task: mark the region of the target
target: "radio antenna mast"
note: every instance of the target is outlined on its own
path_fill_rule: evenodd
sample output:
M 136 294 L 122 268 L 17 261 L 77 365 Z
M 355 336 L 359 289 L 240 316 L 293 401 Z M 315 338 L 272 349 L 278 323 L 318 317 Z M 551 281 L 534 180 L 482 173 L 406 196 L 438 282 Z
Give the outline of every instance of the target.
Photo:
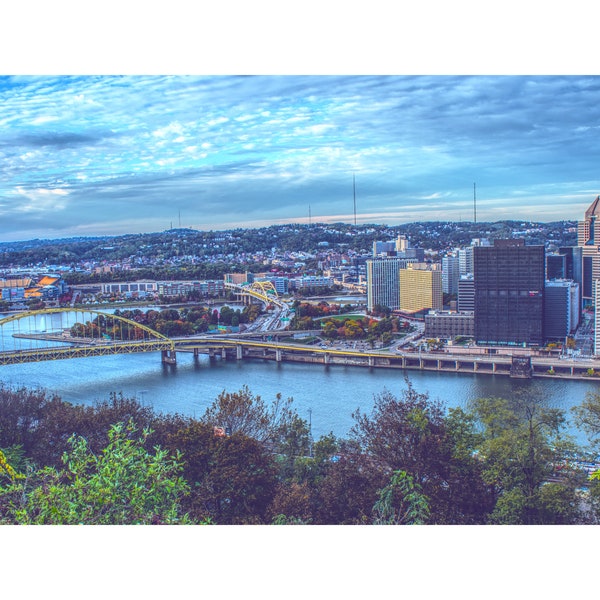
M 477 223 L 476 204 L 476 185 L 474 182 L 473 186 L 474 194 L 473 193 L 474 211 L 474 221 L 475 225 Z
M 356 197 L 355 180 L 355 176 L 353 172 L 353 188 L 354 208 L 354 223 L 355 227 L 357 223 L 356 214 Z

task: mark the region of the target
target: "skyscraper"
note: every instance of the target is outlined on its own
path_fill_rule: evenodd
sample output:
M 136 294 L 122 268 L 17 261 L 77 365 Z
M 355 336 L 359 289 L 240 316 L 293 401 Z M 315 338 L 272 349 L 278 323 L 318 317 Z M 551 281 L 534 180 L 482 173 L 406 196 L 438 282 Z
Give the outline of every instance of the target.
M 366 261 L 367 283 L 367 309 L 370 313 L 377 305 L 385 306 L 393 310 L 400 308 L 400 286 L 399 271 L 410 263 L 415 261 L 415 259 L 396 258 L 386 258 L 370 259 Z
M 459 270 L 460 276 L 462 276 L 473 273 L 473 246 L 469 246 L 464 248 L 459 249 L 458 253 L 459 265 Z
M 546 255 L 546 280 L 566 279 L 566 260 L 567 258 L 564 254 L 552 253 Z
M 479 246 L 474 248 L 475 328 L 475 338 L 477 342 L 486 344 L 529 345 L 544 343 L 543 318 L 545 271 L 545 250 L 543 246 L 525 246 L 524 240 L 495 240 L 494 246 Z
M 454 256 L 447 256 L 442 258 L 442 292 L 448 294 L 457 294 L 458 290 L 459 272 L 459 258 Z
M 475 294 L 474 289 L 474 283 L 473 274 L 472 273 L 460 277 L 458 284 L 458 311 L 463 312 L 467 311 L 474 312 L 474 298 Z
M 577 238 L 578 247 L 580 247 L 582 252 L 582 289 L 581 291 L 584 305 L 593 303 L 594 296 L 595 292 L 594 287 L 594 280 L 600 279 L 600 198 L 599 195 L 585 212 L 584 219 L 578 223 Z
M 441 310 L 443 306 L 442 283 L 441 271 L 434 269 L 413 268 L 410 264 L 407 268 L 400 270 L 400 310 L 413 313 L 428 309 Z
M 554 280 L 545 282 L 544 311 L 544 332 L 546 340 L 564 341 L 566 337 L 574 332 L 579 324 L 580 318 L 579 284 L 573 281 L 567 280 Z

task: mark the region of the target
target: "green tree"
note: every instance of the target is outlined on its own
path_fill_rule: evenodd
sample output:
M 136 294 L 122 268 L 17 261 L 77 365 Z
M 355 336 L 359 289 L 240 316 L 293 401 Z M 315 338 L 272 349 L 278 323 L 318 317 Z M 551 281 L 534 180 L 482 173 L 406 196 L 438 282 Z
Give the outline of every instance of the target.
M 271 454 L 262 444 L 238 431 L 229 436 L 215 432 L 214 426 L 192 419 L 180 422 L 180 427 L 168 427 L 172 431 L 165 433 L 166 447 L 172 451 L 180 451 L 183 464 L 183 475 L 192 488 L 190 494 L 185 500 L 186 510 L 196 519 L 209 519 L 219 524 L 266 523 L 268 508 L 274 498 L 277 482 L 277 470 Z
M 510 399 L 492 398 L 475 400 L 474 411 L 483 427 L 483 440 L 479 446 L 479 454 L 484 465 L 484 478 L 493 488 L 498 498 L 489 522 L 500 524 L 534 524 L 577 523 L 581 517 L 578 508 L 580 501 L 577 489 L 582 483 L 581 474 L 576 471 L 562 470 L 559 482 L 554 482 L 556 466 L 566 454 L 575 451 L 575 446 L 569 438 L 561 433 L 566 420 L 563 411 L 544 407 L 544 400 L 535 394 L 516 394 Z
M 600 393 L 587 392 L 584 400 L 580 406 L 571 408 L 575 418 L 576 426 L 584 431 L 588 439 L 590 449 L 596 457 L 600 446 Z M 600 522 L 600 469 L 591 474 L 587 485 L 589 492 L 589 499 L 590 507 L 596 523 Z
M 373 524 L 424 524 L 429 516 L 429 508 L 427 499 L 421 492 L 420 487 L 408 473 L 398 470 L 393 473 L 388 484 L 379 491 L 379 498 L 373 507 L 374 519 Z
M 144 429 L 138 437 L 130 437 L 137 432 L 134 423 L 113 425 L 108 432 L 109 444 L 98 454 L 91 451 L 86 440 L 78 435 L 69 439 L 70 450 L 64 453 L 62 470 L 47 466 L 29 476 L 25 481 L 4 492 L 11 494 L 13 499 L 12 521 L 21 524 L 171 524 L 190 522 L 187 516 L 180 513 L 181 498 L 190 490 L 181 475 L 182 466 L 179 457 L 169 457 L 167 452 L 157 446 L 151 454 L 143 446 L 150 432 Z
M 348 524 L 372 524 L 372 508 L 378 498 L 378 490 L 385 486 L 386 480 L 383 470 L 380 465 L 365 455 L 354 441 L 342 440 L 339 444 L 339 452 L 326 463 L 315 487 L 315 493 L 313 513 L 315 523 L 331 525 Z
M 295 426 L 296 412 L 292 407 L 293 399 L 288 397 L 285 401 L 279 393 L 269 407 L 259 395 L 254 395 L 247 386 L 243 386 L 238 392 L 229 392 L 223 391 L 205 412 L 201 420 L 213 426 L 222 427 L 230 434 L 240 432 L 275 450 Z
M 487 515 L 493 508 L 493 498 L 482 477 L 481 465 L 475 455 L 475 442 L 474 424 L 464 413 L 452 411 L 447 415 L 443 404 L 417 392 L 407 379 L 407 388 L 399 399 L 387 390 L 375 397 L 374 406 L 370 414 L 354 413 L 355 424 L 350 431 L 350 437 L 357 445 L 363 455 L 363 469 L 380 470 L 388 479 L 394 471 L 404 471 L 420 486 L 424 495 L 429 499 L 430 515 L 428 524 L 472 524 L 485 522 Z
M 600 447 L 600 394 L 593 392 L 587 392 L 584 400 L 580 406 L 573 407 L 572 409 L 577 427 L 583 430 L 587 436 L 592 447 Z

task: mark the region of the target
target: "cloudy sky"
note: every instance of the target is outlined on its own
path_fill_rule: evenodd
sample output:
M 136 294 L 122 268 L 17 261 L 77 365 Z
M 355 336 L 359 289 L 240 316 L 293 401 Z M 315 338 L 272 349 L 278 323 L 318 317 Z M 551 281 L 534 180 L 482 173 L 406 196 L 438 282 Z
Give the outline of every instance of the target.
M 419 220 L 472 220 L 475 188 L 478 220 L 522 219 L 537 220 L 579 219 L 600 190 L 600 77 L 568 76 L 182 76 L 7 76 L 0 79 L 0 235 L 4 240 L 157 231 L 177 226 L 210 229 L 302 222 L 353 222 L 353 175 L 356 182 L 357 222 L 395 224 Z
M 7 4 L 0 41 L 0 240 L 153 232 L 179 226 L 208 229 L 309 222 L 354 222 L 353 177 L 356 181 L 356 222 L 395 224 L 420 220 L 472 220 L 475 183 L 478 221 L 578 219 L 600 191 L 600 78 L 596 74 L 595 23 L 584 0 L 573 0 L 573 11 L 528 8 L 516 0 L 506 0 L 500 5 L 459 0 L 450 3 L 434 0 L 409 9 L 378 0 L 369 3 L 305 0 L 299 10 L 272 0 L 217 3 L 191 15 L 189 1 L 171 0 L 168 12 L 162 3 L 146 3 L 141 13 L 136 6 L 110 0 L 82 11 L 79 1 L 23 2 Z

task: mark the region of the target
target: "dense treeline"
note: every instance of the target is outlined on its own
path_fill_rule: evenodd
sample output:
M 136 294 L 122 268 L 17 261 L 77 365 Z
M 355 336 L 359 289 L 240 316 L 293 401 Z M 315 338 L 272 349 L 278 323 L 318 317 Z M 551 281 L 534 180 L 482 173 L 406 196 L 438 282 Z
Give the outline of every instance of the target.
M 132 277 L 130 272 L 95 274 L 78 273 L 76 267 L 84 262 L 103 261 L 129 261 L 138 278 L 149 276 L 167 280 L 174 278 L 220 278 L 226 272 L 239 269 L 259 272 L 264 270 L 263 257 L 252 258 L 255 253 L 270 253 L 274 248 L 281 252 L 304 252 L 315 253 L 322 249 L 321 244 L 326 243 L 330 250 L 368 252 L 375 240 L 390 240 L 405 234 L 413 247 L 431 248 L 434 252 L 470 244 L 473 238 L 495 238 L 512 237 L 513 232 L 526 229 L 529 244 L 551 243 L 558 247 L 576 244 L 575 222 L 565 221 L 550 223 L 524 223 L 519 221 L 481 222 L 434 222 L 428 221 L 389 226 L 373 224 L 351 225 L 346 223 L 303 225 L 299 224 L 279 225 L 256 229 L 236 229 L 221 231 L 203 231 L 188 229 L 174 229 L 163 232 L 104 237 L 85 237 L 0 243 L 0 267 L 37 266 L 44 264 L 71 265 L 74 271 L 68 275 L 70 284 L 114 281 L 113 277 Z M 243 257 L 243 264 L 234 264 Z M 200 263 L 190 262 L 190 256 Z
M 220 325 L 229 326 L 236 326 L 253 322 L 261 312 L 260 305 L 249 305 L 240 310 L 225 305 L 218 310 L 199 305 L 181 308 L 180 310 L 170 308 L 159 310 L 152 309 L 145 311 L 138 309 L 115 309 L 114 317 L 123 317 L 133 323 L 127 323 L 115 318 L 111 315 L 99 315 L 90 321 L 74 324 L 70 329 L 71 336 L 76 337 L 99 338 L 103 336 L 115 340 L 131 340 L 140 339 L 143 335 L 143 331 L 136 324 L 148 327 L 166 336 L 183 336 L 206 332 L 212 327 Z
M 78 523 L 101 524 L 133 523 L 298 524 L 557 524 L 596 523 L 600 517 L 600 482 L 579 468 L 572 459 L 582 451 L 563 432 L 565 413 L 545 407 L 540 398 L 482 399 L 474 403 L 471 412 L 445 408 L 443 404 L 415 391 L 408 380 L 399 397 L 386 390 L 376 396 L 370 413 L 354 412 L 354 424 L 345 439 L 330 434 L 313 441 L 308 423 L 298 415 L 291 400 L 278 396 L 269 404 L 245 387 L 233 393 L 223 391 L 200 418 L 159 414 L 135 400 L 113 393 L 108 400 L 90 406 L 72 405 L 42 390 L 0 387 L 0 523 Z M 587 432 L 594 446 L 600 434 L 600 395 L 591 395 L 574 411 L 577 423 Z

